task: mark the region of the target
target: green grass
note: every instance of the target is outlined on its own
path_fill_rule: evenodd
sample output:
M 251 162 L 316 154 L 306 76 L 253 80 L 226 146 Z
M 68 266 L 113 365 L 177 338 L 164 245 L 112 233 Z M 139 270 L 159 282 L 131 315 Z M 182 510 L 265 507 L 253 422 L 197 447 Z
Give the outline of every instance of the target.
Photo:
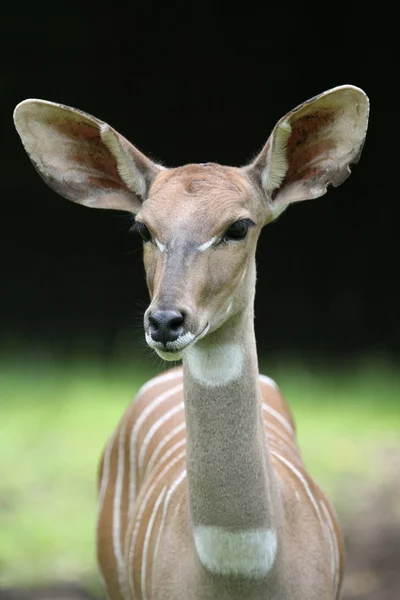
M 63 364 L 59 361 L 34 362 L 30 359 L 24 364 L 2 360 L 0 366 L 0 585 L 67 578 L 88 580 L 96 576 L 94 535 L 96 512 L 96 478 L 98 458 L 107 438 L 138 388 L 155 371 L 139 365 L 136 369 L 107 367 L 100 363 L 84 361 Z M 304 458 L 311 472 L 341 507 L 344 503 L 343 482 L 353 477 L 368 478 L 380 476 L 380 467 L 375 459 L 377 447 L 400 444 L 400 377 L 384 366 L 376 370 L 367 367 L 342 373 L 310 372 L 303 368 L 275 366 L 264 370 L 278 381 L 294 412 Z

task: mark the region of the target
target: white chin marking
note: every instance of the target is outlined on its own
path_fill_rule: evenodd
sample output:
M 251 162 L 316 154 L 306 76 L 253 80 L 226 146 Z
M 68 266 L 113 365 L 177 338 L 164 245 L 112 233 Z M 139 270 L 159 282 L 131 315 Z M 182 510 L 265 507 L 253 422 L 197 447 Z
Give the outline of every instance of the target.
M 200 560 L 204 567 L 215 574 L 226 575 L 233 575 L 251 578 L 260 578 L 265 576 L 270 572 L 275 560 L 277 549 L 277 538 L 275 532 L 270 529 L 250 530 L 231 532 L 217 526 L 197 526 L 194 531 L 195 547 Z
M 149 346 L 156 351 L 159 356 L 164 360 L 169 361 L 177 361 L 182 359 L 183 351 L 194 341 L 195 337 L 194 333 L 188 332 L 182 335 L 172 342 L 167 342 L 167 346 L 165 349 L 164 345 L 159 342 L 155 342 L 147 332 L 145 334 L 146 341 Z
M 167 361 L 178 361 L 182 359 L 182 353 L 178 352 L 175 352 L 165 351 L 158 348 L 155 348 L 156 353 L 164 360 Z
M 244 361 L 244 355 L 242 347 L 238 344 L 226 344 L 210 349 L 200 349 L 195 346 L 190 349 L 186 356 L 187 360 L 187 364 L 192 376 L 201 384 L 207 387 L 215 387 L 225 385 L 239 378 L 242 372 Z

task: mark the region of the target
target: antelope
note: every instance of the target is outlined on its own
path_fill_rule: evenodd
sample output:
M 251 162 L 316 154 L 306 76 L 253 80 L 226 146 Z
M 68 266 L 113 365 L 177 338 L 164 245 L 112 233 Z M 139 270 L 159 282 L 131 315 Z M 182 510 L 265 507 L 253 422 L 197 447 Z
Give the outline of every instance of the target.
M 153 162 L 105 122 L 71 107 L 32 98 L 17 105 L 14 115 L 15 125 L 30 159 L 47 184 L 64 197 L 85 206 L 126 211 L 134 215 L 134 229 L 143 239 L 145 273 L 151 302 L 144 315 L 145 341 L 164 361 L 182 361 L 183 365 L 166 371 L 146 383 L 126 411 L 105 448 L 100 465 L 97 539 L 98 563 L 108 598 L 115 600 L 245 600 L 338 600 L 343 576 L 343 546 L 337 519 L 329 500 L 305 470 L 297 443 L 292 415 L 274 380 L 259 374 L 253 318 L 256 273 L 255 250 L 262 227 L 276 219 L 289 204 L 325 195 L 328 185 L 338 186 L 350 175 L 350 165 L 358 161 L 367 130 L 369 103 L 366 93 L 353 85 L 344 85 L 329 90 L 301 104 L 278 121 L 261 152 L 251 163 L 241 168 L 209 163 L 167 168 Z

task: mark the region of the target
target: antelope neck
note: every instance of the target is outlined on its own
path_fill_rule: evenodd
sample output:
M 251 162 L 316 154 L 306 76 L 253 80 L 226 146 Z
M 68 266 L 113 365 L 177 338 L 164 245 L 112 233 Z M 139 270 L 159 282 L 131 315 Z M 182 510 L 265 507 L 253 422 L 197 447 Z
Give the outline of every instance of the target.
M 270 532 L 276 530 L 276 487 L 264 431 L 258 375 L 258 366 L 253 321 L 253 312 L 252 308 L 229 320 L 218 330 L 197 343 L 189 352 L 184 361 L 184 389 L 187 433 L 187 470 L 189 502 L 193 528 L 216 528 L 221 532 Z

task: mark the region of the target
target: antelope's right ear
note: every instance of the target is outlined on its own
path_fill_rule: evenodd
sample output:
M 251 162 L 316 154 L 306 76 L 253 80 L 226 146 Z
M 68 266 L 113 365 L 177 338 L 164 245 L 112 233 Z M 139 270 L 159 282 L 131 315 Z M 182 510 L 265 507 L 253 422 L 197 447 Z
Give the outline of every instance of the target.
M 350 174 L 350 166 L 358 161 L 362 150 L 368 124 L 369 108 L 369 101 L 363 90 L 351 85 L 343 85 L 324 92 L 298 106 L 278 121 L 262 151 L 252 164 L 245 169 L 249 175 L 257 180 L 264 193 L 271 217 L 275 218 L 291 203 L 319 197 L 325 194 L 329 185 L 337 186 L 344 182 Z
M 19 103 L 14 112 L 14 122 L 25 149 L 36 169 L 50 187 L 69 200 L 91 207 L 123 210 L 136 213 L 147 196 L 149 188 L 157 173 L 163 169 L 145 156 L 121 135 L 105 123 L 79 110 L 51 102 L 34 99 L 29 99 Z

